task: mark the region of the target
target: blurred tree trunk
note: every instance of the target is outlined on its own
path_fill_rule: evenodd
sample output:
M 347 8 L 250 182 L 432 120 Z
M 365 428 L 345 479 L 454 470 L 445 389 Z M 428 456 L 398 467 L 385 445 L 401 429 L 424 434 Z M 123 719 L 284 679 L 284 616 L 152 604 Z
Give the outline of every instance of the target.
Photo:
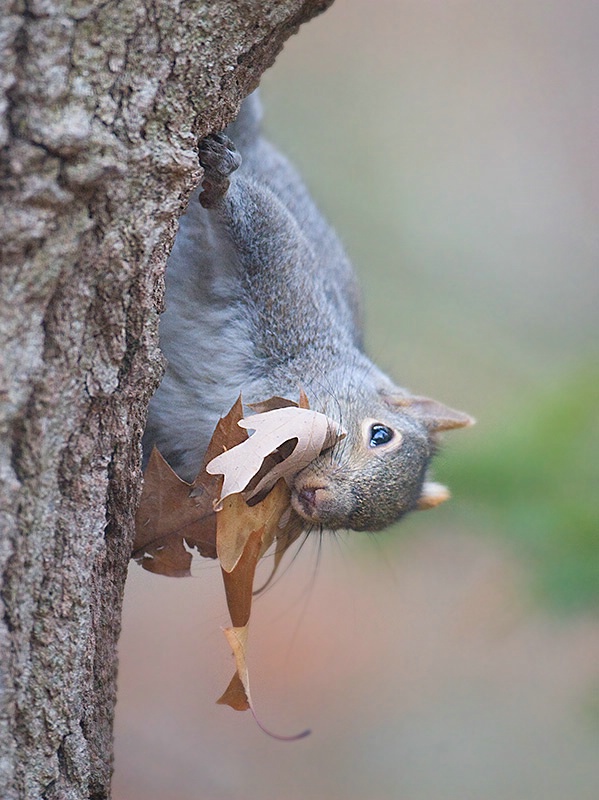
M 108 798 L 112 766 L 112 724 L 115 700 L 116 654 L 123 590 L 132 538 L 132 524 L 140 486 L 140 441 L 147 403 L 162 373 L 156 335 L 164 266 L 179 215 L 198 176 L 196 139 L 223 126 L 298 25 L 329 5 L 332 0 L 214 0 L 210 3 L 130 0 L 114 3 L 77 0 L 6 0 L 0 18 L 0 129 L 2 200 L 0 227 L 2 304 L 0 308 L 0 636 L 0 795 L 4 800 Z

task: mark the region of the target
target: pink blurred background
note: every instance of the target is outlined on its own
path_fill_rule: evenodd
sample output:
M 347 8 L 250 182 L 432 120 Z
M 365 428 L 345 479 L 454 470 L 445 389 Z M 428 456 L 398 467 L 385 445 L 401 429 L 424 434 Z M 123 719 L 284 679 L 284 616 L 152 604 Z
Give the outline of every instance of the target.
M 593 2 L 382 0 L 376 3 L 337 0 L 332 9 L 299 31 L 263 82 L 268 129 L 301 169 L 323 209 L 338 229 L 365 283 L 369 350 L 402 383 L 475 414 L 479 427 L 450 437 L 436 472 L 455 489 L 448 506 L 412 517 L 385 535 L 346 534 L 309 540 L 274 588 L 255 603 L 251 625 L 250 668 L 255 703 L 266 725 L 283 734 L 313 728 L 310 738 L 290 745 L 267 738 L 248 716 L 214 704 L 234 670 L 221 629 L 228 621 L 219 571 L 211 562 L 197 562 L 190 580 L 165 579 L 130 566 L 121 646 L 114 793 L 116 800 L 554 800 L 595 800 L 599 794 L 599 606 L 590 600 L 564 612 L 552 599 L 583 584 L 582 568 L 544 592 L 537 591 L 538 551 L 519 547 L 518 532 L 552 527 L 552 505 L 530 515 L 507 494 L 488 442 L 508 440 L 514 419 L 524 431 L 533 425 L 535 404 L 583 370 L 596 369 L 598 277 L 597 42 L 599 7 Z M 586 497 L 597 516 L 597 450 L 572 467 L 525 462 L 517 447 L 511 457 L 522 473 L 518 490 L 550 499 L 562 484 L 560 466 L 577 485 L 589 480 Z M 579 435 L 585 443 L 599 430 L 596 419 Z M 492 487 L 484 495 L 474 480 L 485 472 Z

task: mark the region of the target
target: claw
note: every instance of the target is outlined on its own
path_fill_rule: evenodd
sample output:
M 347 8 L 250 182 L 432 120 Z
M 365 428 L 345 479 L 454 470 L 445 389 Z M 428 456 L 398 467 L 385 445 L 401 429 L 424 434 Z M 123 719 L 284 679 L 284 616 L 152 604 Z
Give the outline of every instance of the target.
M 202 181 L 203 190 L 200 196 L 200 204 L 206 208 L 212 208 L 225 196 L 230 184 L 229 176 L 241 165 L 241 156 L 230 139 L 225 134 L 220 133 L 210 135 L 202 140 L 199 145 L 199 158 L 200 164 L 204 169 L 204 175 Z

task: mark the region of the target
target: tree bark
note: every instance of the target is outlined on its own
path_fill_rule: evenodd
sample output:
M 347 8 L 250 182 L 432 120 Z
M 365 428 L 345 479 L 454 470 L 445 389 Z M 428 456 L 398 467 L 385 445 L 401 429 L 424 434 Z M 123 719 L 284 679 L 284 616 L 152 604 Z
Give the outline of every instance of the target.
M 120 627 L 121 604 L 140 486 L 140 443 L 148 399 L 159 381 L 163 364 L 157 347 L 157 319 L 162 300 L 162 274 L 179 215 L 200 174 L 196 151 L 197 139 L 224 126 L 298 25 L 326 8 L 333 0 L 227 1 L 122 0 L 114 3 L 79 0 L 8 0 L 0 15 L 0 130 L 2 198 L 0 225 L 2 306 L 0 312 L 0 600 L 0 796 L 6 800 L 108 798 L 112 766 L 112 726 L 116 692 L 116 645 Z

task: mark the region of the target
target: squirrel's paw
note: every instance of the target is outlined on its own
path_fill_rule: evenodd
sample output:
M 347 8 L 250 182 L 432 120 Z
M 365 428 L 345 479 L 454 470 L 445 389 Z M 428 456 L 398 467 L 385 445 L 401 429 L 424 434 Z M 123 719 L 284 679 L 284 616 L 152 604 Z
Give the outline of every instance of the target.
M 199 199 L 202 206 L 206 208 L 212 208 L 224 197 L 230 184 L 229 176 L 241 165 L 241 156 L 230 139 L 222 133 L 218 133 L 207 136 L 199 143 L 199 158 L 200 164 L 204 169 L 204 175 L 202 181 L 203 190 Z

